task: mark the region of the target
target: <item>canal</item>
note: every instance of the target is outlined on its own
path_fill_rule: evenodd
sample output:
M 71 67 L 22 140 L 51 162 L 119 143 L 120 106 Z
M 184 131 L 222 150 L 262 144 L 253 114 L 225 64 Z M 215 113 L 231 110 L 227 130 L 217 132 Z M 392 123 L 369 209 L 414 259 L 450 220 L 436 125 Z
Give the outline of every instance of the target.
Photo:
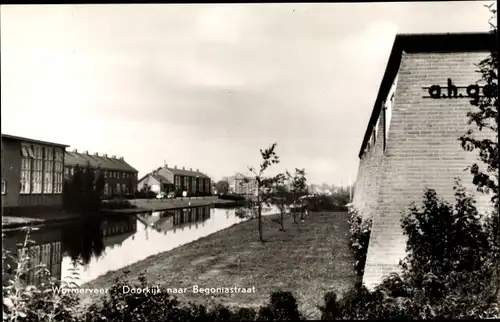
M 83 284 L 111 271 L 117 270 L 142 260 L 152 255 L 171 250 L 244 221 L 248 211 L 243 214 L 241 210 L 214 208 L 210 206 L 196 207 L 132 215 L 120 215 L 94 218 L 63 225 L 48 225 L 30 233 L 30 238 L 32 242 L 29 247 L 29 255 L 33 261 L 33 265 L 44 264 L 54 277 L 58 279 L 66 279 L 76 271 L 78 275 L 77 284 Z M 15 254 L 18 250 L 26 235 L 25 231 L 17 230 L 8 232 L 4 238 L 4 248 Z M 27 275 L 29 282 L 37 284 L 38 278 L 33 271 Z M 278 213 L 275 208 L 265 209 L 263 215 Z

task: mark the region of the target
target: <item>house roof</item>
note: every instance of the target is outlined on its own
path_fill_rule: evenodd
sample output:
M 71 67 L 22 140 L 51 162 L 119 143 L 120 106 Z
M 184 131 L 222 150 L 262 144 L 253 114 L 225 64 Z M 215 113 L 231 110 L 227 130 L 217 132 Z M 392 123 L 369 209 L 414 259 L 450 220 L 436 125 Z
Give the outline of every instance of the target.
M 186 169 L 182 169 L 167 167 L 163 167 L 159 169 L 162 169 L 171 173 L 175 175 L 187 176 L 205 178 L 211 179 L 207 175 L 201 172 L 196 170 L 196 171 Z
M 2 139 L 7 139 L 11 140 L 22 141 L 36 144 L 49 145 L 66 148 L 67 147 L 69 147 L 69 145 L 62 144 L 60 143 L 56 143 L 45 141 L 33 139 L 17 136 L 5 134 L 1 134 Z
M 85 153 L 72 152 L 66 151 L 65 156 L 65 165 L 76 166 L 74 165 L 84 166 L 88 164 L 92 167 L 96 167 L 100 166 L 101 168 L 109 170 L 124 171 L 128 171 L 137 172 L 137 170 L 130 165 L 121 158 L 113 158 L 102 156 L 98 156 Z
M 383 102 L 388 94 L 399 69 L 403 52 L 410 53 L 432 53 L 467 52 L 475 52 L 498 51 L 497 43 L 495 34 L 486 32 L 480 33 L 457 33 L 435 34 L 398 34 L 395 39 L 387 65 L 371 115 L 358 156 L 361 158 L 367 145 L 374 127 L 377 121 L 383 106 Z

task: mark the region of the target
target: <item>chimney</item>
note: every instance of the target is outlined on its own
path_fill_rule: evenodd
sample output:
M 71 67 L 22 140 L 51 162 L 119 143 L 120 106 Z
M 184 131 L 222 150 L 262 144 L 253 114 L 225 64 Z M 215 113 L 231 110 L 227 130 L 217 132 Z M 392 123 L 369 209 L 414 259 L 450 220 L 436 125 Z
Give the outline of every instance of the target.
M 103 154 L 103 157 L 107 158 L 108 157 L 107 154 Z
M 196 169 L 196 172 L 199 172 L 199 169 Z
M 189 171 L 192 171 L 192 168 L 190 168 Z
M 116 159 L 116 155 L 112 155 L 112 158 L 115 159 Z
M 86 150 L 85 149 L 84 154 L 87 154 L 88 156 L 88 151 Z
M 99 156 L 97 151 L 96 153 L 95 151 L 94 156 Z
M 74 153 L 78 153 L 78 150 L 76 149 L 73 150 Z
M 175 164 L 174 169 L 177 169 L 177 166 Z
M 185 167 L 183 165 L 182 169 L 185 170 Z
M 124 157 L 120 157 L 119 159 L 123 161 L 124 159 Z
M 168 168 L 168 164 L 165 163 L 164 166 L 164 168 Z

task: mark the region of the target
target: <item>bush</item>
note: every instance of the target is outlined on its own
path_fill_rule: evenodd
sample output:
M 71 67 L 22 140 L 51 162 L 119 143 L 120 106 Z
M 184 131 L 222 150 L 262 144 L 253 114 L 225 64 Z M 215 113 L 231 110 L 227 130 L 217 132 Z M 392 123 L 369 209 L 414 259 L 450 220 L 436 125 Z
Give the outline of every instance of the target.
M 370 237 L 371 234 L 372 220 L 371 218 L 365 218 L 352 204 L 348 205 L 349 221 L 348 219 L 350 230 L 350 246 L 353 250 L 356 261 L 355 265 L 355 269 L 359 277 L 363 276 L 367 255 Z
M 217 197 L 220 199 L 227 200 L 240 201 L 244 201 L 245 199 L 245 197 L 241 195 L 235 194 L 221 194 Z
M 347 205 L 349 201 L 349 197 L 338 195 L 316 195 L 314 196 L 308 197 L 307 202 L 307 207 L 309 211 L 321 212 L 322 211 L 348 211 Z
M 124 209 L 133 209 L 137 207 L 128 200 L 124 199 L 114 199 L 106 202 L 102 202 L 101 209 L 109 210 Z

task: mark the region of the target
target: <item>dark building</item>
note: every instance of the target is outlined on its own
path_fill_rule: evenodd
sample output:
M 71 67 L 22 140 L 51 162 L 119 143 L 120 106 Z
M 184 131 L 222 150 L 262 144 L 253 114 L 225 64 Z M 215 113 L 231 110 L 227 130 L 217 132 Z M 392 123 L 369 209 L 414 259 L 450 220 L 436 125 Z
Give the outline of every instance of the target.
M 67 145 L 42 141 L 9 135 L 2 134 L 1 138 L 2 178 L 2 215 L 23 214 L 34 212 L 40 213 L 46 211 L 60 210 L 62 206 L 63 182 L 63 171 L 65 159 L 64 151 Z
M 198 169 L 194 170 L 185 168 L 179 169 L 175 165 L 172 169 L 166 165 L 157 169 L 148 174 L 139 180 L 138 185 L 138 189 L 141 190 L 148 186 L 151 191 L 159 192 L 161 191 L 166 193 L 173 192 L 181 192 L 185 191 L 190 194 L 194 195 L 198 194 L 202 194 L 206 195 L 211 194 L 212 188 L 211 179 L 205 174 L 201 173 Z
M 114 155 L 110 157 L 106 154 L 99 155 L 98 153 L 90 154 L 86 151 L 80 153 L 76 150 L 70 151 L 72 152 L 66 151 L 65 162 L 65 177 L 70 179 L 74 172 L 75 166 L 83 167 L 87 166 L 95 170 L 99 168 L 103 171 L 105 180 L 104 195 L 107 196 L 123 195 L 125 194 L 134 193 L 137 186 L 137 170 L 127 163 L 122 157 L 118 158 Z

